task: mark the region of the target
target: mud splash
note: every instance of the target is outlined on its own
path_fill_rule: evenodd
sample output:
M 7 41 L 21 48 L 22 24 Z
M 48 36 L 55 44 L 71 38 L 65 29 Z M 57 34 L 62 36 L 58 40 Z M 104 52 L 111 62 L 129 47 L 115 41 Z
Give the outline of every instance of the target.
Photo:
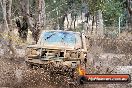
M 0 73 L 1 77 L 0 75 L 0 87 L 4 87 L 17 88 L 67 88 L 68 86 L 65 80 L 68 79 L 63 76 L 59 75 L 48 74 L 50 73 L 48 72 L 47 72 L 43 69 L 31 69 L 27 67 L 24 61 L 25 60 L 19 60 L 24 58 L 20 58 L 13 60 L 2 58 L 0 58 L 0 71 L 1 69 Z
M 67 81 L 68 79 L 69 78 L 59 75 L 49 74 L 49 72 L 48 72 L 43 69 L 29 69 L 26 65 L 24 61 L 24 58 L 11 59 L 1 58 L 0 59 L 0 87 L 15 88 L 118 88 L 116 87 L 123 88 L 131 88 L 132 85 L 130 84 L 131 85 L 121 84 L 122 85 L 118 84 L 119 85 L 115 84 L 91 84 L 80 86 L 76 86 L 78 85 L 70 87 Z

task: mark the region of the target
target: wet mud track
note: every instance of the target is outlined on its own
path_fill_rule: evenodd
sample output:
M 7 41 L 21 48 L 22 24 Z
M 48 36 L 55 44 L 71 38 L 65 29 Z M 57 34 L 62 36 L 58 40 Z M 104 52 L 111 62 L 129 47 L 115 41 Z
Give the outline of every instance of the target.
M 28 68 L 25 63 L 23 58 L 16 59 L 14 60 L 15 59 L 10 59 L 0 58 L 0 87 L 18 88 L 68 88 L 67 77 L 65 77 L 61 75 L 57 75 L 49 74 L 50 73 L 41 68 L 35 69 Z
M 110 85 L 104 84 L 89 84 L 82 86 L 72 85 L 72 87 L 70 87 L 68 81 L 67 83 L 68 78 L 60 75 L 57 75 L 49 74 L 49 72 L 43 71 L 45 70 L 38 68 L 40 69 L 31 69 L 27 67 L 24 61 L 24 58 L 19 58 L 14 60 L 14 57 L 13 59 L 1 58 L 0 59 L 0 88 L 2 87 L 11 88 L 132 88 L 132 86 L 130 85 L 120 84 L 122 85 L 118 84 L 117 85 L 111 84 Z

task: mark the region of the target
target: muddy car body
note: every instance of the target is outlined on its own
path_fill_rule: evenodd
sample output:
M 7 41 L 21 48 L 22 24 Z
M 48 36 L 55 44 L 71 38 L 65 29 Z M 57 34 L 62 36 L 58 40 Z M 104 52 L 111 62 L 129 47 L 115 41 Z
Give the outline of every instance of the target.
M 25 61 L 29 64 L 32 65 L 38 65 L 42 67 L 46 65 L 50 65 L 51 64 L 55 67 L 68 66 L 66 67 L 76 68 L 76 66 L 80 64 L 81 61 L 83 61 L 86 55 L 87 51 L 85 39 L 85 35 L 83 33 L 77 32 L 68 31 L 54 30 L 47 30 L 43 31 L 42 32 L 38 41 L 37 44 L 33 45 L 29 45 L 27 48 L 27 57 Z

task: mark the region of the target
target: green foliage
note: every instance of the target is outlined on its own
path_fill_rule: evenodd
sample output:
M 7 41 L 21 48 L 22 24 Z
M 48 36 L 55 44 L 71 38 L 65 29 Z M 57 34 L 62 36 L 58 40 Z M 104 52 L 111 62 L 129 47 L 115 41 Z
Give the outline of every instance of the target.
M 124 9 L 126 6 L 125 2 L 123 1 L 125 0 L 45 0 L 46 8 L 45 6 L 46 10 L 46 17 L 47 15 L 46 19 L 48 20 L 52 20 L 52 22 L 57 22 L 59 18 L 60 16 L 60 18 L 66 13 L 71 13 L 71 15 L 73 18 L 74 20 L 74 16 L 78 16 L 80 15 L 83 8 L 86 8 L 82 6 L 84 2 L 88 8 L 88 9 L 92 16 L 95 16 L 98 10 L 101 10 L 103 14 L 103 18 L 105 26 L 117 26 L 118 24 L 118 18 L 122 15 L 120 14 L 124 14 Z M 13 0 L 12 10 L 13 16 L 15 16 L 19 14 L 21 14 L 20 8 L 21 8 L 19 4 L 19 0 Z M 37 4 L 37 0 L 29 0 L 30 2 L 30 12 L 33 16 L 34 15 L 36 14 Z M 125 15 L 123 15 L 124 19 L 123 17 L 122 20 L 126 20 L 125 17 Z M 122 24 L 124 24 L 123 22 Z
M 57 21 L 57 19 L 64 15 L 66 12 L 71 13 L 72 13 L 73 16 L 78 15 L 79 12 L 81 8 L 81 0 L 45 0 L 46 4 L 46 7 L 47 19 L 54 19 L 54 21 Z
M 101 10 L 103 14 L 104 24 L 107 26 L 117 26 L 118 24 L 118 19 L 121 15 L 122 13 L 123 15 L 123 8 L 124 10 L 123 5 L 123 0 L 87 0 L 89 6 L 89 10 L 92 15 L 95 15 L 98 10 Z
M 122 12 L 122 8 L 121 4 L 123 4 L 119 1 L 114 0 L 110 0 L 104 4 L 104 7 L 102 13 L 103 11 L 103 16 L 105 25 L 108 26 L 117 26 L 118 24 L 118 20 L 121 15 L 123 11 Z
M 95 15 L 95 13 L 99 10 L 101 10 L 102 12 L 103 8 L 105 8 L 105 5 L 104 7 L 106 0 L 87 0 L 89 8 L 90 13 L 93 15 Z

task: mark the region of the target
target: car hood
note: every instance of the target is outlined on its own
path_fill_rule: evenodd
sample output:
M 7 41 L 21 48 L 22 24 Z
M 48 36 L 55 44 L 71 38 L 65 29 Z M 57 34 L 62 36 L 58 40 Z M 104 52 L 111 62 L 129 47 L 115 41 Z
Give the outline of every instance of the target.
M 30 45 L 26 48 L 41 48 L 52 49 L 56 49 L 69 50 L 75 50 L 76 48 L 72 46 L 62 46 L 50 45 L 43 45 L 45 46 L 41 45 L 35 44 L 37 45 Z

